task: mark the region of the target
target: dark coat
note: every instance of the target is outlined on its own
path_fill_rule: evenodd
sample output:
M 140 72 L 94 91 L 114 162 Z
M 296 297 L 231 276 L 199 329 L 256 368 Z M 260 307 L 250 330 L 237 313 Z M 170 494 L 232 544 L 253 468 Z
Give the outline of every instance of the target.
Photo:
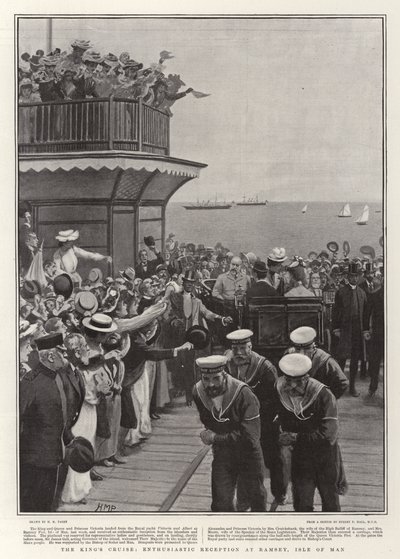
M 73 436 L 70 430 L 77 420 L 85 397 L 85 388 L 83 379 L 81 373 L 75 368 L 75 373 L 70 365 L 68 368 L 60 372 L 63 381 L 67 402 L 67 423 L 64 436 L 64 440 L 66 444 L 73 438 Z
M 64 427 L 64 421 L 60 394 L 55 379 L 57 374 L 40 363 L 35 369 L 25 375 L 20 384 L 20 419 L 21 425 L 20 448 L 20 456 L 21 464 L 27 464 L 42 468 L 55 468 L 63 461 L 63 452 L 61 439 Z M 67 409 L 72 406 L 66 391 Z
M 164 263 L 164 261 L 160 253 L 155 259 L 147 262 L 146 270 L 141 262 L 136 265 L 135 270 L 136 277 L 141 279 L 145 279 L 150 277 L 156 274 L 156 270 L 157 266 Z
M 367 319 L 371 334 L 370 350 L 377 346 L 383 347 L 384 343 L 384 288 L 382 287 L 375 292 L 369 294 L 367 306 Z
M 352 329 L 351 306 L 353 294 L 352 288 L 348 285 L 339 289 L 336 294 L 332 312 L 332 330 L 340 329 L 340 336 L 335 353 L 336 359 L 345 359 L 350 358 L 351 353 L 352 339 L 353 334 Z M 358 321 L 357 319 L 358 334 L 361 340 L 362 332 L 368 330 L 367 303 L 367 297 L 364 291 L 358 285 L 355 289 L 358 302 Z
M 263 280 L 258 280 L 247 290 L 246 297 L 248 301 L 252 298 L 257 297 L 274 297 L 278 296 L 278 293 L 270 284 Z

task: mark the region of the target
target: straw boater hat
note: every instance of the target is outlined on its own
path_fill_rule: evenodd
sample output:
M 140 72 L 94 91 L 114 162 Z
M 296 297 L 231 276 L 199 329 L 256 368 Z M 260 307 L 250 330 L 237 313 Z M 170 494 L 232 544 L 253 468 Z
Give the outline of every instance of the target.
M 112 54 L 113 53 L 109 53 L 104 57 L 103 62 L 103 64 L 106 64 L 111 67 L 115 67 L 119 65 L 119 61 L 116 55 Z
M 136 275 L 135 271 L 133 267 L 129 266 L 124 270 L 119 272 L 124 281 L 129 281 L 133 282 L 135 279 Z
M 103 275 L 102 271 L 98 268 L 92 268 L 89 273 L 88 276 L 88 280 L 90 281 L 91 285 L 92 288 L 102 286 L 103 279 Z
M 285 248 L 281 247 L 282 248 L 274 247 L 268 256 L 268 259 L 273 262 L 280 263 L 284 262 L 287 259 L 286 252 Z
M 202 374 L 215 374 L 224 371 L 227 361 L 227 357 L 223 355 L 212 355 L 207 357 L 200 357 L 196 359 L 196 364 L 199 368 Z
M 292 343 L 296 346 L 301 347 L 306 347 L 313 343 L 317 337 L 317 333 L 314 328 L 305 326 L 294 329 L 290 334 L 290 339 Z
M 108 333 L 113 332 L 117 330 L 117 325 L 110 316 L 100 313 L 96 313 L 89 317 L 85 317 L 82 322 L 85 328 L 94 331 L 101 333 Z
M 291 353 L 283 356 L 279 362 L 279 367 L 283 374 L 286 376 L 294 378 L 298 378 L 302 377 L 307 374 L 311 370 L 312 366 L 312 362 L 310 358 L 305 355 L 297 353 Z
M 31 324 L 27 321 L 25 320 L 21 320 L 19 326 L 19 336 L 20 340 L 22 340 L 32 335 L 37 331 L 38 327 L 39 326 L 35 323 L 36 324 Z
M 98 307 L 98 301 L 96 297 L 92 292 L 88 291 L 81 291 L 76 293 L 74 302 L 75 310 L 77 313 L 83 316 L 91 316 L 97 311 Z
M 79 237 L 79 232 L 80 231 L 71 229 L 69 230 L 61 231 L 56 235 L 55 239 L 61 242 L 76 241 Z

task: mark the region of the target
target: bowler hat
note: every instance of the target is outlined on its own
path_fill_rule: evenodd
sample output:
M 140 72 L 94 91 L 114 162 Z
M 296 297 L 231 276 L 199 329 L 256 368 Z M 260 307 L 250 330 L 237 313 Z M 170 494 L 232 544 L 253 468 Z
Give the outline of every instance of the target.
M 266 273 L 267 273 L 267 269 L 266 264 L 264 261 L 258 260 L 254 263 L 253 269 L 255 272 Z
M 26 300 L 32 300 L 36 294 L 41 294 L 41 288 L 39 283 L 35 280 L 25 280 L 21 291 L 21 296 Z
M 79 436 L 73 439 L 65 448 L 65 461 L 67 465 L 71 467 L 71 469 L 77 472 L 82 473 L 88 472 L 94 466 L 94 450 L 90 441 L 83 437 Z
M 194 349 L 198 350 L 205 349 L 209 343 L 210 339 L 210 334 L 208 330 L 202 326 L 196 325 L 188 329 L 186 333 L 186 340 L 194 345 Z
M 56 295 L 63 295 L 65 299 L 69 299 L 72 293 L 73 289 L 73 283 L 72 279 L 68 273 L 62 273 L 57 276 L 53 279 L 53 283 L 54 291 Z

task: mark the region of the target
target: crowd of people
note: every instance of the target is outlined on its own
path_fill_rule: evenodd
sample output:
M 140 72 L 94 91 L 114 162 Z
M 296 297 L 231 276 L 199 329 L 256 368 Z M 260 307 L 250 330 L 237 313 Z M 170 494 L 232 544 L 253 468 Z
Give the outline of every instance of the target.
M 20 248 L 20 461 L 21 512 L 42 512 L 54 510 L 62 503 L 85 503 L 93 480 L 101 479 L 95 465 L 113 466 L 127 462 L 125 448 L 143 444 L 151 434 L 153 424 L 176 396 L 185 396 L 187 405 L 195 401 L 206 429 L 201 440 L 213 445 L 216 464 L 213 469 L 213 510 L 266 510 L 260 460 L 269 468 L 275 509 L 287 499 L 288 475 L 282 457 L 282 447 L 293 447 L 293 462 L 300 466 L 292 479 L 295 495 L 295 510 L 312 510 L 311 487 L 315 481 L 323 499 L 323 511 L 339 510 L 337 487 L 346 485 L 337 439 L 336 400 L 349 386 L 344 372 L 346 360 L 350 359 L 350 395 L 358 396 L 355 383 L 358 370 L 371 376 L 369 395 L 372 399 L 377 389 L 383 350 L 383 258 L 350 259 L 348 253 L 340 257 L 337 243 L 328 243 L 328 251 L 288 259 L 284 248 L 272 248 L 265 263 L 252 252 L 234 254 L 220 243 L 212 247 L 177 240 L 171 232 L 161 253 L 153 236 L 146 237 L 137 263 L 109 276 L 103 270 L 111 265 L 111 257 L 79 248 L 79 230 L 60 231 L 56 237 L 59 247 L 49 259 L 43 261 L 42 248 L 26 212 Z M 291 334 L 292 347 L 277 367 L 251 350 L 251 331 L 241 329 L 236 310 L 256 297 L 323 297 L 326 292 L 332 297 L 333 357 L 315 345 L 316 333 L 310 327 Z M 330 442 L 328 485 L 320 486 L 314 462 L 314 480 L 305 492 L 301 471 L 310 475 L 310 457 L 322 452 L 321 440 Z M 227 344 L 215 347 L 222 355 L 211 357 L 209 324 L 217 324 Z M 79 263 L 92 261 L 94 266 L 84 279 L 78 272 Z M 309 361 L 293 361 L 292 353 L 305 355 Z M 279 434 L 273 421 L 277 414 L 281 417 Z M 229 467 L 234 459 L 238 463 L 234 475 Z M 320 424 L 328 415 L 332 419 L 330 426 Z M 238 504 L 234 509 L 233 494 L 237 490 Z M 247 482 L 239 481 L 246 471 Z M 211 309 L 210 300 L 220 304 Z M 229 422 L 223 413 L 233 414 Z M 239 397 L 243 400 L 228 408 Z
M 75 40 L 71 45 L 71 52 L 62 52 L 58 47 L 46 55 L 40 48 L 34 55 L 26 52 L 22 53 L 19 60 L 19 104 L 26 104 L 53 101 L 108 97 L 113 96 L 126 99 L 143 100 L 146 104 L 172 115 L 170 108 L 175 102 L 190 93 L 198 99 L 208 95 L 190 87 L 180 91 L 185 84 L 178 74 L 165 74 L 166 69 L 165 62 L 175 57 L 171 52 L 164 50 L 160 52 L 158 61 L 145 68 L 142 63 L 134 60 L 128 52 L 123 52 L 118 56 L 112 53 L 102 54 L 93 48 L 88 40 Z

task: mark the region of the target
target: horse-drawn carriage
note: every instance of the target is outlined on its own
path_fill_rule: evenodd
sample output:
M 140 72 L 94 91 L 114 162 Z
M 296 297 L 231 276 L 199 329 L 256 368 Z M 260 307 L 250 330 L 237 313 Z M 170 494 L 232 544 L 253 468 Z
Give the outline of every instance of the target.
M 240 327 L 250 328 L 254 332 L 253 343 L 253 349 L 260 354 L 276 362 L 281 357 L 285 350 L 290 344 L 290 332 L 299 326 L 311 326 L 317 331 L 317 341 L 320 347 L 330 350 L 330 335 L 329 328 L 331 307 L 335 299 L 324 292 L 324 298 L 314 297 L 278 297 L 254 298 L 247 301 L 244 299 L 238 300 L 233 304 L 227 305 L 222 301 L 212 296 L 212 290 L 215 280 L 206 280 L 202 282 L 200 296 L 207 308 L 222 315 L 234 313 L 235 322 L 233 328 Z M 227 332 L 217 325 L 211 329 L 214 346 L 225 345 L 224 337 Z

